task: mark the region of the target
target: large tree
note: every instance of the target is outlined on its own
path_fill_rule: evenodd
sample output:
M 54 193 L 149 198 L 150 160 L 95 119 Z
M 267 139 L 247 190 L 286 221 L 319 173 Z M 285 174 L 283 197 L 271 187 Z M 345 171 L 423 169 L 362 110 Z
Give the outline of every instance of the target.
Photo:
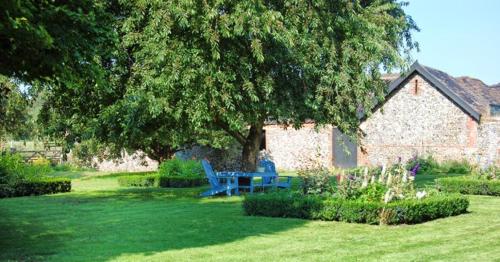
M 64 1 L 60 0 L 50 1 L 28 0 L 3 0 L 0 5 L 0 74 L 10 77 L 14 77 L 25 82 L 30 82 L 34 80 L 48 80 L 73 81 L 77 78 L 85 77 L 88 72 L 97 70 L 101 66 L 97 62 L 104 46 L 109 44 L 114 32 L 110 22 L 112 17 L 108 11 L 111 4 L 103 0 L 94 0 Z
M 205 1 L 173 0 L 169 1 L 134 1 L 134 7 L 123 26 L 125 45 L 133 48 L 130 54 L 134 61 L 130 77 L 136 86 L 129 87 L 150 95 L 150 103 L 145 103 L 146 110 L 156 112 L 160 110 L 187 122 L 194 131 L 185 135 L 190 136 L 198 130 L 211 129 L 222 130 L 240 143 L 243 147 L 242 154 L 245 169 L 254 169 L 264 122 L 270 120 L 299 128 L 305 119 L 313 119 L 317 125 L 333 124 L 346 134 L 356 134 L 361 111 L 369 112 L 376 99 L 384 95 L 384 84 L 380 79 L 381 68 L 389 70 L 405 66 L 404 54 L 414 47 L 410 33 L 416 26 L 403 9 L 404 3 L 394 0 L 355 0 L 323 1 L 209 0 Z
M 22 106 L 26 91 L 33 96 L 37 94 L 36 90 L 43 90 L 51 95 L 60 90 L 60 94 L 84 94 L 90 85 L 103 87 L 107 83 L 106 72 L 113 60 L 113 53 L 117 36 L 113 25 L 114 17 L 110 11 L 115 6 L 112 2 L 104 0 L 90 0 L 68 1 L 56 0 L 52 1 L 26 0 L 5 0 L 0 2 L 0 72 L 4 85 L 0 84 L 0 91 L 2 95 L 0 103 L 0 116 L 3 110 L 5 117 L 8 112 L 11 116 L 3 119 L 0 125 L 4 124 L 4 129 L 22 126 L 27 115 L 21 116 L 25 113 Z M 6 88 L 14 82 L 18 85 L 14 88 Z M 23 86 L 23 93 L 19 90 L 17 86 Z M 39 89 L 33 87 L 44 87 Z
M 134 55 L 137 47 L 133 39 L 134 37 L 128 29 L 131 22 L 127 19 L 135 6 L 123 0 L 123 3 L 114 3 L 107 8 L 108 15 L 112 17 L 108 26 L 114 27 L 115 38 L 106 39 L 110 42 L 100 44 L 101 52 L 97 53 L 95 67 L 102 70 L 98 70 L 94 78 L 82 77 L 70 82 L 53 81 L 44 85 L 45 101 L 38 121 L 47 135 L 62 139 L 65 145 L 70 149 L 77 142 L 89 141 L 100 144 L 89 148 L 99 151 L 103 150 L 107 152 L 89 152 L 107 157 L 120 157 L 124 149 L 130 152 L 140 150 L 146 153 L 150 158 L 161 161 L 172 157 L 175 152 L 181 148 L 197 143 L 225 143 L 226 138 L 217 130 L 195 130 L 189 126 L 185 113 L 175 113 L 168 107 L 164 106 L 165 100 L 157 100 L 155 94 L 142 88 L 140 77 L 130 78 L 136 61 Z M 134 22 L 134 28 L 139 29 L 146 24 L 146 19 L 138 18 Z

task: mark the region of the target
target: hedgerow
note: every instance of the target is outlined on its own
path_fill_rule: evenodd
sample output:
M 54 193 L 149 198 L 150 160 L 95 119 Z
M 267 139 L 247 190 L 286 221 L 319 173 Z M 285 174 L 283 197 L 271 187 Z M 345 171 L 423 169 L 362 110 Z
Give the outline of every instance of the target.
M 388 203 L 351 200 L 332 197 L 328 198 L 315 195 L 304 195 L 296 193 L 284 192 L 279 193 L 259 194 L 246 196 L 243 202 L 244 211 L 247 215 L 256 216 L 283 217 L 324 220 L 327 221 L 340 221 L 356 223 L 379 224 L 411 224 L 420 223 L 439 218 L 457 215 L 467 212 L 469 201 L 466 197 L 459 195 L 436 195 L 422 199 L 416 199 L 400 200 Z

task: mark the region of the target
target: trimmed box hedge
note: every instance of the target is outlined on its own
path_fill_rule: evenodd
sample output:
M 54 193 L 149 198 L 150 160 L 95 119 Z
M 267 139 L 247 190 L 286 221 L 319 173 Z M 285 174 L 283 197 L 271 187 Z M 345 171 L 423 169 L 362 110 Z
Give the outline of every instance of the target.
M 451 177 L 449 178 L 444 178 L 436 179 L 436 186 L 440 191 L 457 193 L 477 195 L 483 195 L 500 196 L 500 180 L 486 180 L 476 179 L 468 177 Z
M 71 180 L 64 178 L 39 178 L 41 179 L 23 180 L 19 180 L 12 184 L 0 184 L 0 198 L 7 197 L 14 197 L 23 196 L 38 195 L 59 193 L 71 191 Z
M 117 180 L 120 186 L 129 187 L 157 187 L 158 185 L 158 174 L 145 174 L 143 175 L 137 175 L 119 176 Z
M 181 188 L 196 187 L 201 186 L 207 183 L 206 178 L 198 176 L 165 176 L 157 174 L 151 175 L 138 175 L 124 176 L 118 177 L 118 182 L 120 186 L 131 187 L 162 187 Z
M 392 202 L 388 204 L 372 202 L 363 202 L 356 200 L 347 200 L 332 198 L 322 198 L 318 196 L 306 196 L 294 193 L 272 193 L 270 194 L 260 194 L 250 195 L 245 198 L 243 202 L 243 207 L 246 215 L 257 216 L 284 217 L 321 220 L 330 221 L 340 221 L 356 223 L 379 224 L 414 224 L 450 216 L 458 215 L 466 212 L 469 205 L 469 201 L 466 197 L 457 194 L 451 195 L 434 196 L 419 200 L 407 200 Z
M 207 184 L 207 181 L 205 177 L 195 176 L 159 176 L 159 187 L 182 188 L 196 187 L 201 186 Z

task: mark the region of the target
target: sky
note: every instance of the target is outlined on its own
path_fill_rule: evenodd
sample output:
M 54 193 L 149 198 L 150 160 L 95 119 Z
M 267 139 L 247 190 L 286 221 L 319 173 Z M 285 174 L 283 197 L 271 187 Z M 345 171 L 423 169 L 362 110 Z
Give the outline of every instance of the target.
M 421 31 L 414 32 L 413 36 L 420 46 L 420 52 L 413 52 L 412 58 L 421 64 L 441 70 L 453 76 L 468 76 L 477 78 L 489 85 L 500 83 L 500 0 L 407 0 L 410 4 L 405 9 L 406 13 L 414 19 Z

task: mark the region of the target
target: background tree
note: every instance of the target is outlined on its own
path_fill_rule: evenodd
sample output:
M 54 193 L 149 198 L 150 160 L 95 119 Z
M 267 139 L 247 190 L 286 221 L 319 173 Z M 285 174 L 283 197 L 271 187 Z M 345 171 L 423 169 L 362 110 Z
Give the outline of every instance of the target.
M 137 29 L 141 29 L 145 23 L 145 19 L 139 18 L 133 21 L 129 20 L 131 10 L 136 6 L 126 1 L 122 3 L 113 3 L 107 9 L 112 18 L 109 22 L 116 33 L 116 38 L 108 45 L 104 46 L 107 50 L 106 56 L 102 55 L 99 60 L 103 69 L 99 71 L 98 79 L 106 79 L 95 83 L 93 79 L 84 78 L 77 82 L 71 82 L 70 85 L 53 82 L 43 88 L 48 93 L 38 122 L 43 128 L 47 134 L 55 138 L 61 138 L 67 148 L 71 148 L 77 142 L 84 142 L 86 149 L 81 152 L 98 155 L 104 158 L 120 157 L 123 150 L 133 152 L 140 150 L 147 154 L 150 158 L 160 161 L 171 158 L 176 151 L 186 146 L 202 143 L 207 144 L 227 143 L 227 138 L 219 131 L 190 128 L 186 113 L 175 112 L 165 104 L 165 100 L 158 100 L 154 93 L 144 89 L 140 86 L 141 78 L 131 78 L 136 59 L 133 55 L 136 51 L 137 46 L 133 33 L 127 30 L 133 25 Z
M 16 139 L 27 139 L 33 132 L 33 127 L 32 118 L 29 112 L 32 99 L 27 94 L 22 92 L 17 84 L 12 82 L 11 80 L 4 76 L 0 75 L 0 140 L 8 135 Z
M 104 86 L 107 80 L 105 73 L 112 63 L 115 44 L 117 36 L 112 22 L 114 17 L 110 11 L 114 6 L 113 2 L 102 0 L 67 1 L 5 0 L 0 3 L 0 75 L 4 75 L 9 82 L 15 82 L 27 89 L 22 91 L 32 94 L 31 100 L 35 99 L 36 91 L 44 90 L 48 97 L 57 92 L 61 94 L 83 94 L 89 90 L 89 86 Z M 18 90 L 11 89 L 11 95 L 9 99 L 4 101 L 5 105 L 21 104 L 22 99 Z M 21 125 L 23 118 L 18 113 L 16 117 L 10 117 L 10 121 L 19 121 Z M 11 107 L 11 112 L 21 113 L 24 107 Z M 76 137 L 70 132 L 76 128 L 68 128 L 64 133 L 69 135 L 61 137 Z M 4 125 L 10 128 L 17 125 L 3 121 Z M 66 121 L 67 125 L 76 121 Z M 76 114 L 70 117 L 76 118 Z M 55 135 L 59 133 L 50 133 Z
M 245 169 L 254 169 L 264 122 L 270 120 L 299 128 L 305 119 L 313 119 L 317 125 L 331 124 L 337 126 L 343 133 L 356 134 L 361 111 L 369 112 L 375 98 L 382 98 L 385 85 L 380 79 L 381 68 L 388 70 L 405 66 L 404 54 L 414 47 L 410 33 L 416 26 L 403 9 L 404 3 L 394 0 L 288 1 L 238 0 L 191 1 L 187 0 L 166 1 L 135 1 L 131 12 L 123 25 L 125 45 L 134 47 L 128 52 L 133 61 L 130 78 L 134 85 L 129 86 L 142 94 L 149 94 L 148 103 L 144 104 L 150 112 L 166 112 L 177 120 L 186 121 L 193 132 L 186 132 L 186 138 L 201 130 L 211 129 L 222 130 L 243 145 L 242 156 Z

